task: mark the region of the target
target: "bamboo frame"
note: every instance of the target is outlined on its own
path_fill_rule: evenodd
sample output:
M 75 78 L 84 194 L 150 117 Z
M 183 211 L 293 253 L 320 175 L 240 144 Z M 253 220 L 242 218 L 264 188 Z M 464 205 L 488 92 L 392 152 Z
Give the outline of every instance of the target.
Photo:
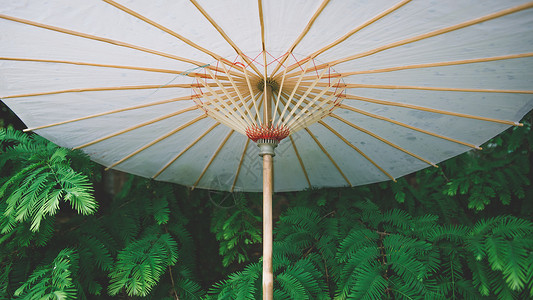
M 54 123 L 26 129 L 22 130 L 25 132 L 37 130 L 65 124 L 88 119 L 107 115 L 126 111 L 131 110 L 139 109 L 152 106 L 169 103 L 178 101 L 189 100 L 196 98 L 196 96 L 186 96 L 165 100 L 159 101 L 128 107 L 109 111 L 95 114 L 83 117 L 68 120 Z
M 231 107 L 201 79 L 198 80 L 209 90 L 209 92 L 219 100 L 219 102 L 212 100 L 208 94 L 204 93 L 203 96 L 208 102 L 210 104 L 214 106 L 218 109 L 218 112 L 214 110 L 211 110 L 206 107 L 207 113 L 211 113 L 221 119 L 216 119 L 229 127 L 236 129 L 240 132 L 245 132 L 246 125 L 241 122 L 240 116 L 236 115 Z M 222 104 L 224 108 L 219 105 L 218 102 Z M 200 92 L 200 91 L 195 89 L 195 91 Z
M 67 29 L 49 25 L 36 22 L 6 15 L 0 13 L 0 18 L 28 25 L 58 32 L 75 36 L 88 39 L 99 41 L 118 46 L 132 49 L 160 56 L 176 60 L 192 64 L 198 66 L 202 66 L 206 65 L 206 64 L 193 60 L 151 49 L 115 40 L 111 39 L 88 34 Z
M 306 131 L 311 137 L 319 147 L 322 151 L 328 158 L 332 164 L 333 164 L 340 174 L 348 184 L 351 188 L 352 184 L 351 183 L 342 171 L 338 165 L 328 152 L 318 140 L 312 133 L 308 128 L 304 128 Z
M 466 114 L 452 112 L 424 107 L 415 105 L 394 102 L 390 101 L 380 100 L 352 95 L 346 94 L 344 98 L 347 99 L 362 101 L 372 103 L 384 105 L 401 107 L 406 108 L 422 111 L 453 116 L 491 122 L 509 125 L 518 126 L 523 126 L 523 124 L 516 122 L 483 117 Z
M 320 124 L 326 128 L 340 139 L 346 144 L 356 151 L 357 152 L 367 160 L 379 170 L 388 177 L 396 183 L 396 179 L 369 157 L 361 150 L 357 147 L 351 143 L 349 141 L 336 131 L 333 128 L 323 121 L 319 121 Z
M 144 145 L 130 154 L 114 163 L 106 168 L 105 169 L 106 171 L 120 164 L 136 155 L 154 145 L 182 130 L 191 125 L 198 122 L 199 121 L 204 119 L 208 116 L 206 115 L 201 115 L 184 124 L 156 139 L 149 143 Z
M 373 138 L 377 139 L 386 144 L 409 155 L 434 167 L 438 167 L 437 165 L 425 159 L 420 156 L 409 151 L 389 141 L 368 130 L 358 126 L 348 121 L 337 115 L 333 115 L 331 116 L 335 118 L 357 130 L 362 132 L 373 137 Z
M 215 82 L 217 85 L 223 92 L 227 97 L 228 99 L 233 105 L 236 109 L 239 115 L 240 115 L 240 119 L 238 120 L 243 120 L 247 123 L 248 127 L 252 125 L 248 119 L 246 118 L 246 114 L 241 110 L 239 105 L 235 102 L 234 97 L 230 96 L 227 90 L 215 76 L 210 69 L 208 72 L 211 77 Z M 240 95 L 240 92 L 236 88 L 236 93 Z M 234 86 L 234 82 L 230 81 L 232 85 L 233 86 Z M 208 88 L 209 90 L 209 87 L 205 87 Z
M 203 170 L 199 177 L 193 185 L 192 188 L 193 190 L 197 186 L 205 174 L 207 170 L 211 164 L 218 155 L 228 140 L 235 131 L 232 129 L 231 129 L 217 149 Z
M 248 106 L 244 105 L 246 102 L 243 96 L 240 91 L 240 90 L 236 85 L 231 76 L 229 76 L 228 72 L 225 66 L 223 64 L 222 66 L 223 70 L 228 77 L 229 80 L 233 88 L 237 94 L 247 113 L 250 119 L 253 120 L 252 114 Z M 250 123 L 254 123 L 253 121 Z
M 116 2 L 111 0 L 102 0 L 105 2 L 133 16 L 161 30 L 177 38 L 186 44 L 212 57 L 216 60 L 221 61 L 225 64 L 231 65 L 233 64 L 219 55 L 205 48 L 204 48 L 172 30 L 150 19 L 139 13 L 132 10 L 127 7 Z M 237 76 L 243 77 L 242 75 L 232 71 L 232 75 Z
M 455 88 L 437 87 L 415 86 L 388 85 L 360 84 L 343 84 L 338 87 L 355 88 L 361 88 L 384 89 L 411 89 L 416 90 L 439 91 L 466 92 L 487 93 L 500 93 L 523 94 L 533 94 L 533 90 L 514 90 L 492 89 L 484 89 L 462 88 Z M 328 86 L 324 83 L 318 83 L 317 86 Z
M 288 105 L 291 101 L 301 81 L 302 76 L 300 76 L 291 93 L 290 97 L 287 99 L 286 104 L 283 109 L 281 113 L 277 124 L 278 126 L 283 119 L 283 117 L 288 107 Z M 301 74 L 304 74 L 306 70 L 307 71 L 309 64 L 309 62 L 307 62 L 304 68 L 305 68 L 304 73 Z
M 0 98 L 7 99 L 40 96 L 67 93 L 93 92 L 98 91 L 108 91 L 127 90 L 150 89 L 176 88 L 194 88 L 196 84 L 170 84 L 166 85 L 144 85 L 130 86 L 108 87 L 82 88 L 61 90 L 45 92 L 32 93 L 13 95 L 3 96 Z
M 201 135 L 198 137 L 191 143 L 175 156 L 160 169 L 156 174 L 152 176 L 152 179 L 155 179 L 176 161 L 185 153 L 202 139 L 210 132 L 219 125 L 222 123 L 218 122 L 217 122 L 213 125 Z
M 194 77 L 205 77 L 205 75 L 200 73 L 185 71 L 166 69 L 153 68 L 119 65 L 106 64 L 94 63 L 75 61 L 57 60 L 45 59 L 25 58 L 11 57 L 0 57 L 0 60 L 11 61 L 37 62 L 64 64 L 84 66 L 123 69 L 141 71 L 160 73 L 176 74 L 178 75 L 183 74 L 183 76 Z M 218 78 L 222 80 L 227 80 L 227 78 Z
M 520 5 L 493 13 L 474 19 L 433 31 L 405 39 L 385 45 L 357 54 L 322 64 L 316 67 L 317 69 L 321 69 L 327 66 L 327 65 L 332 66 L 345 62 L 368 56 L 393 48 L 416 42 L 464 28 L 514 13 L 533 7 L 533 2 L 531 2 Z M 290 74 L 291 76 L 300 74 L 300 70 Z
M 289 137 L 293 148 L 298 160 L 303 172 L 309 187 L 310 188 L 312 188 L 312 186 L 307 172 L 305 168 L 305 166 L 301 157 L 294 141 L 294 140 L 290 134 Z
M 326 7 L 330 0 L 323 0 L 323 1 L 313 15 L 309 21 L 304 29 L 293 43 L 289 48 L 287 52 L 287 56 L 286 54 L 277 65 L 275 69 L 271 72 L 271 77 L 274 77 L 276 73 L 280 68 L 289 56 L 288 54 L 292 53 L 296 47 L 301 41 L 309 31 L 314 23 L 318 17 Z
M 468 143 L 464 142 L 438 134 L 416 127 L 394 120 L 389 118 L 373 114 L 344 104 L 340 104 L 338 108 L 349 110 L 361 114 L 365 115 L 369 117 L 385 121 L 391 123 L 413 130 L 435 137 L 466 146 L 478 150 L 482 150 L 482 148 L 478 146 Z M 334 116 L 333 114 L 330 116 Z
M 330 44 L 316 51 L 307 57 L 310 59 L 313 59 L 324 52 L 336 46 L 344 41 L 354 34 L 369 26 L 379 20 L 403 6 L 412 0 L 404 0 L 377 15 L 344 35 Z M 294 70 L 299 64 L 294 64 L 286 68 L 290 71 Z M 292 78 L 292 73 L 288 75 Z
M 245 156 L 250 140 L 250 139 L 247 138 L 244 146 L 242 154 L 240 158 L 236 173 L 230 190 L 233 194 L 235 186 L 239 176 L 240 172 Z
M 189 107 L 170 114 L 165 115 L 145 122 L 139 124 L 125 129 L 117 132 L 92 141 L 79 146 L 72 148 L 75 149 L 79 149 L 87 147 L 94 144 L 111 138 L 131 131 L 139 128 L 142 127 L 173 117 L 183 113 L 195 110 L 199 108 L 196 106 L 192 106 L 194 107 Z
M 198 10 L 212 25 L 226 41 L 245 62 L 259 75 L 261 74 L 261 73 L 251 61 L 244 54 L 239 48 L 229 37 L 224 31 L 207 12 L 196 0 L 189 0 Z

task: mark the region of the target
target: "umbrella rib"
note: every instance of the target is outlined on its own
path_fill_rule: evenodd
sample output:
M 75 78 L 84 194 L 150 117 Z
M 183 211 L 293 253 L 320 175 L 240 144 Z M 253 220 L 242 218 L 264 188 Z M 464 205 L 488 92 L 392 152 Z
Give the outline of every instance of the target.
M 330 0 L 323 0 L 323 1 L 313 15 L 309 21 L 304 29 L 293 43 L 289 48 L 285 55 L 283 57 L 279 62 L 276 67 L 273 71 L 271 75 L 272 77 L 275 76 L 276 72 L 280 69 L 284 62 L 288 59 L 289 55 L 293 52 L 296 47 L 301 41 L 309 31 L 314 23 L 318 17 L 326 7 Z
M 349 61 L 376 54 L 385 50 L 405 45 L 411 43 L 416 42 L 450 32 L 461 29 L 497 18 L 531 8 L 533 7 L 533 2 L 529 2 L 521 5 L 506 9 L 471 20 L 447 27 L 416 36 L 405 39 L 385 45 L 364 52 L 329 62 L 320 65 L 315 68 L 319 69 L 332 66 Z M 291 73 L 297 76 L 301 71 Z
M 378 115 L 373 114 L 362 110 L 357 109 L 348 105 L 340 104 L 338 108 L 349 110 L 361 114 L 365 115 L 369 117 L 381 120 L 395 124 L 413 130 L 429 135 L 442 139 L 473 148 L 473 149 L 482 150 L 482 148 L 478 146 L 451 138 L 415 127 L 389 118 Z M 336 117 L 337 115 L 332 114 L 331 116 Z
M 523 126 L 523 124 L 516 122 L 512 121 L 502 120 L 477 116 L 472 115 L 441 110 L 424 107 L 415 105 L 394 102 L 390 101 L 380 100 L 369 98 L 352 95 L 345 95 L 345 99 L 357 100 L 367 102 L 384 105 L 394 106 L 401 107 L 423 111 L 454 116 L 459 117 L 491 122 L 504 124 L 508 125 L 519 126 Z
M 248 119 L 245 113 L 241 110 L 239 105 L 235 102 L 234 97 L 230 96 L 227 90 L 215 76 L 211 70 L 208 70 L 208 72 L 211 77 L 216 83 L 218 86 L 228 98 L 232 104 L 233 104 L 237 111 L 239 116 L 245 121 L 248 126 L 252 125 Z M 240 93 L 236 87 L 233 81 L 234 80 L 230 80 L 232 86 L 235 90 L 239 96 L 239 98 L 242 102 L 242 97 L 240 97 Z M 224 71 L 226 72 L 226 70 L 224 67 Z
M 175 88 L 191 88 L 196 86 L 196 84 L 169 84 L 167 85 L 144 85 L 130 86 L 108 87 L 82 88 L 61 90 L 55 91 L 43 92 L 23 94 L 3 96 L 2 99 L 7 99 L 27 97 L 40 96 L 57 94 L 68 93 L 90 92 L 101 91 L 109 91 L 126 90 L 149 89 Z M 214 83 L 210 85 L 215 85 Z
M 385 139 L 370 131 L 360 127 L 356 125 L 351 122 L 346 120 L 339 116 L 334 114 L 330 115 L 353 128 L 373 137 L 374 138 L 379 140 L 386 144 L 411 156 L 432 166 L 437 167 L 439 167 L 437 165 L 401 147 Z
M 302 103 L 309 94 L 319 82 L 322 78 L 327 70 L 328 69 L 324 69 L 319 75 L 309 86 L 299 100 L 291 110 L 285 119 L 282 123 L 283 125 L 287 125 L 288 122 L 291 117 L 295 115 L 296 109 L 298 109 Z M 321 94 L 318 94 L 312 101 L 312 102 L 317 101 L 317 99 L 321 97 Z M 294 87 L 294 91 L 298 90 L 299 85 L 298 84 Z M 334 84 L 337 84 L 340 80 L 339 78 Z M 327 90 L 328 89 L 323 89 L 323 93 L 322 94 L 326 92 Z M 280 120 L 281 122 L 281 117 Z
M 79 37 L 98 41 L 122 47 L 124 47 L 144 52 L 180 61 L 190 63 L 197 66 L 204 66 L 208 67 L 209 65 L 200 62 L 185 58 L 174 55 L 151 49 L 115 40 L 80 32 L 75 31 L 63 28 L 45 24 L 6 15 L 0 13 L 0 18 L 24 24 L 45 29 L 54 31 Z
M 143 21 L 177 38 L 182 41 L 186 44 L 212 57 L 216 60 L 219 60 L 228 65 L 234 65 L 230 62 L 219 55 L 193 42 L 187 38 L 164 26 L 148 18 L 140 13 L 134 11 L 129 8 L 114 1 L 110 0 L 101 0 Z M 235 72 L 231 72 L 233 75 L 242 77 L 242 75 Z
M 233 128 L 226 136 L 213 155 L 206 166 L 205 167 L 199 177 L 196 181 L 192 187 L 193 190 L 196 186 L 197 186 L 212 163 L 222 149 L 223 147 L 234 132 Z
M 125 129 L 117 132 L 92 141 L 79 146 L 72 148 L 75 149 L 79 149 L 87 147 L 94 144 L 111 138 L 128 132 L 163 120 L 180 114 L 198 109 L 198 106 L 194 106 L 190 107 L 177 111 L 176 112 L 159 117 L 142 123 Z
M 338 87 L 355 88 L 363 88 L 386 89 L 412 89 L 417 90 L 440 91 L 468 92 L 489 93 L 502 93 L 525 94 L 533 94 L 533 90 L 514 90 L 492 89 L 484 89 L 462 88 L 455 88 L 437 87 L 415 86 L 386 85 L 360 84 L 343 84 Z M 318 83 L 317 86 L 324 86 L 325 84 Z
M 306 131 L 311 137 L 323 152 L 328 158 L 330 161 L 335 167 L 344 179 L 348 184 L 349 186 L 353 186 L 352 185 L 348 179 L 342 171 L 338 165 L 335 161 L 323 146 L 318 140 L 312 133 L 308 128 L 305 128 Z
M 289 139 L 290 139 L 292 145 L 298 160 L 303 172 L 307 182 L 309 186 L 309 188 L 312 188 L 309 177 L 304 164 L 298 150 L 294 141 L 294 140 L 291 135 L 289 135 Z
M 289 135 L 289 138 L 294 149 L 295 153 L 297 157 L 303 172 L 305 176 L 307 183 L 308 181 L 309 188 L 312 188 L 308 175 L 300 155 L 295 143 L 292 137 L 292 135 Z M 280 98 L 282 92 L 285 96 L 287 96 L 284 92 L 283 93 L 280 88 L 280 91 L 278 95 L 278 101 L 280 101 L 281 97 Z M 276 105 L 275 111 L 279 113 L 278 114 L 280 113 L 279 109 Z
M 136 155 L 154 145 L 182 130 L 191 125 L 207 117 L 207 115 L 201 115 L 190 121 L 176 128 L 162 136 L 143 146 L 131 153 L 125 157 L 117 161 L 105 169 L 106 171 L 120 164 Z
M 245 105 L 245 101 L 243 96 L 240 91 L 240 90 L 236 85 L 232 78 L 228 73 L 226 68 L 223 64 L 222 66 L 223 70 L 226 74 L 227 75 L 229 80 L 232 85 L 233 88 L 237 94 L 246 111 L 246 112 L 248 115 L 247 119 L 252 122 L 248 122 L 250 125 L 250 123 L 254 123 L 250 109 Z M 243 113 L 243 117 L 247 115 Z M 238 108 L 240 107 L 236 105 L 237 109 Z
M 211 104 L 217 108 L 222 116 L 226 117 L 229 121 L 226 121 L 233 126 L 229 126 L 229 127 L 238 129 L 240 132 L 244 132 L 247 125 L 240 121 L 240 116 L 234 113 L 233 109 L 212 89 L 202 80 L 200 78 L 199 80 L 208 90 L 224 107 L 221 106 L 206 93 L 203 94 L 203 97 L 207 99 L 209 104 Z M 195 89 L 198 94 L 202 92 L 199 90 Z M 216 111 L 209 110 L 214 113 Z
M 205 10 L 196 0 L 189 0 L 212 25 L 219 33 L 229 44 L 244 61 L 260 76 L 261 74 L 260 72 L 250 59 L 247 57 L 229 37 L 223 30 Z
M 246 140 L 243 151 L 241 157 L 239 161 L 239 164 L 237 169 L 236 174 L 231 187 L 230 192 L 233 192 L 237 181 L 239 176 L 240 172 L 243 162 L 249 143 L 250 139 L 246 139 Z
M 426 68 L 467 64 L 496 61 L 503 60 L 520 58 L 533 57 L 533 52 L 528 52 L 530 53 L 525 53 L 499 56 L 482 58 L 481 58 L 452 61 L 441 62 L 420 64 L 401 66 L 386 68 L 370 70 L 358 71 L 350 72 L 346 72 L 338 74 L 334 74 L 331 76 L 340 76 L 345 77 L 353 75 L 365 74 L 378 73 L 390 72 L 403 70 L 414 69 Z
M 404 0 L 384 11 L 347 33 L 343 36 L 336 40 L 332 43 L 316 51 L 307 57 L 307 59 L 313 59 L 324 52 L 336 46 L 344 41 L 354 34 L 374 23 L 403 6 L 412 0 Z M 286 68 L 290 71 L 298 67 L 298 63 L 296 63 Z M 294 74 L 290 74 L 288 76 L 290 77 Z
M 133 106 L 109 111 L 95 114 L 83 117 L 68 120 L 36 127 L 24 129 L 24 132 L 32 131 L 45 128 L 61 125 L 74 122 L 88 119 L 107 115 L 126 111 L 138 109 L 163 104 L 179 101 L 186 100 L 191 100 L 199 96 L 186 96 L 182 97 L 153 102 L 150 103 Z
M 175 70 L 154 68 L 142 67 L 119 65 L 104 64 L 84 62 L 74 61 L 59 60 L 39 59 L 28 58 L 8 57 L 0 57 L 0 60 L 13 61 L 38 62 L 50 63 L 67 64 L 85 66 L 90 66 L 108 68 L 112 68 L 134 70 L 151 72 L 175 74 L 192 77 L 205 77 L 205 75 L 203 74 L 191 72 L 190 70 L 186 71 Z M 227 80 L 227 78 L 219 78 L 222 80 Z
M 218 122 L 217 122 L 213 125 L 201 135 L 198 137 L 191 143 L 178 154 L 174 157 L 167 163 L 153 176 L 152 175 L 152 179 L 156 179 L 163 172 L 186 152 L 196 144 L 202 139 L 210 132 L 216 127 L 222 123 Z
M 277 124 L 278 126 L 283 120 L 284 115 L 288 108 L 288 105 L 291 101 L 294 96 L 303 76 L 307 70 L 310 63 L 310 61 L 308 61 L 305 66 L 304 69 L 304 73 L 301 74 L 303 75 L 299 77 L 297 82 L 293 88 L 293 89 L 290 96 L 287 100 L 282 112 L 279 117 Z
M 324 100 L 321 97 L 329 90 L 324 89 L 318 94 L 303 108 L 301 108 L 297 115 L 295 115 L 293 119 L 285 125 L 290 128 L 301 116 L 306 111 L 312 106 L 320 100 L 323 100 L 318 104 L 310 111 L 307 112 L 311 115 L 323 106 L 328 104 L 328 109 L 332 104 L 328 102 L 337 95 L 342 94 L 345 88 L 340 88 L 339 90 L 332 93 Z M 296 104 L 300 105 L 303 99 L 303 98 Z M 305 117 L 301 122 L 305 123 Z M 339 78 L 334 85 L 341 79 Z M 292 109 L 295 111 L 296 107 Z M 305 126 L 305 124 L 302 125 Z
M 388 177 L 395 182 L 396 182 L 395 178 L 387 172 L 385 170 L 369 157 L 361 150 L 357 147 L 351 143 L 345 138 L 331 127 L 323 121 L 319 121 L 319 123 L 325 127 L 339 138 L 346 144 L 356 151 L 373 165 L 384 174 Z

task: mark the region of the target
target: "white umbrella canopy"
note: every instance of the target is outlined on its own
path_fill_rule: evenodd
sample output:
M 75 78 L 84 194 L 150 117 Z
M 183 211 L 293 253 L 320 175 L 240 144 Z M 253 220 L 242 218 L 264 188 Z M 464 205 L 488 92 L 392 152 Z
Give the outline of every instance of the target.
M 353 186 L 393 179 L 437 163 L 472 149 L 511 126 L 520 126 L 519 121 L 533 106 L 533 2 L 514 0 L 430 0 L 288 1 L 279 0 L 237 1 L 60 0 L 46 1 L 1 0 L 0 9 L 0 98 L 35 132 L 62 146 L 83 150 L 94 160 L 108 167 L 159 180 L 170 181 L 193 187 L 232 191 L 264 191 L 264 246 L 263 295 L 267 299 L 272 297 L 272 230 L 271 193 L 272 147 L 280 142 L 274 164 L 273 191 L 292 191 L 315 187 Z M 263 145 L 263 177 L 256 142 Z

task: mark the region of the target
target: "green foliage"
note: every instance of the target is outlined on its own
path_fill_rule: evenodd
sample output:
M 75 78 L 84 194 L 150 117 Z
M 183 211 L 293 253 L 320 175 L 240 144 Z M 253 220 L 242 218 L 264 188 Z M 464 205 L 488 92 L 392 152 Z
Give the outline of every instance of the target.
M 78 255 L 71 249 L 63 249 L 57 256 L 52 263 L 39 267 L 32 273 L 27 281 L 19 288 L 14 292 L 14 296 L 18 297 L 17 299 L 65 299 L 76 299 L 76 288 L 72 277 L 76 276 Z
M 261 218 L 254 213 L 252 209 L 248 206 L 248 199 L 242 194 L 238 194 L 240 198 L 237 198 L 234 206 L 229 208 L 221 207 L 216 208 L 213 215 L 211 229 L 220 243 L 219 249 L 219 253 L 222 257 L 222 263 L 225 267 L 235 262 L 241 263 L 248 262 L 249 258 L 247 253 L 251 245 L 261 243 Z
M 169 234 L 159 234 L 151 228 L 148 228 L 148 232 L 143 235 L 144 237 L 130 243 L 122 250 L 117 254 L 117 261 L 110 274 L 110 284 L 108 288 L 110 295 L 117 295 L 124 287 L 129 295 L 135 295 L 146 296 L 156 284 L 169 267 L 175 264 L 177 260 L 177 244 Z
M 42 221 L 58 212 L 61 202 L 68 202 L 79 213 L 86 215 L 94 213 L 97 206 L 92 193 L 92 188 L 87 176 L 75 171 L 70 164 L 69 155 L 77 155 L 36 136 L 29 136 L 10 129 L 0 129 L 0 141 L 3 153 L 0 160 L 0 165 L 5 166 L 10 162 L 13 175 L 0 186 L 0 198 L 7 194 L 5 202 L 0 203 L 0 209 L 4 212 L 0 220 L 1 232 L 6 233 L 12 231 L 16 224 L 31 220 L 30 231 L 38 231 Z

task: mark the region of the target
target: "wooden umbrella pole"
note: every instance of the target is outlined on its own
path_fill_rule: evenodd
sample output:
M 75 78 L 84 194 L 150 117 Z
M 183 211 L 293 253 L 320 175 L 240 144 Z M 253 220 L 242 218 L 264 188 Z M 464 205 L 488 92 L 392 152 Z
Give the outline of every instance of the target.
M 273 235 L 272 199 L 273 189 L 273 155 L 269 154 L 264 154 L 263 157 L 263 300 L 273 300 L 273 276 L 272 257 Z
M 260 149 L 259 155 L 263 157 L 263 276 L 262 280 L 263 292 L 263 300 L 273 300 L 273 276 L 272 257 L 273 235 L 272 197 L 273 193 L 273 165 L 274 149 L 278 143 L 271 140 L 260 140 L 256 143 Z

